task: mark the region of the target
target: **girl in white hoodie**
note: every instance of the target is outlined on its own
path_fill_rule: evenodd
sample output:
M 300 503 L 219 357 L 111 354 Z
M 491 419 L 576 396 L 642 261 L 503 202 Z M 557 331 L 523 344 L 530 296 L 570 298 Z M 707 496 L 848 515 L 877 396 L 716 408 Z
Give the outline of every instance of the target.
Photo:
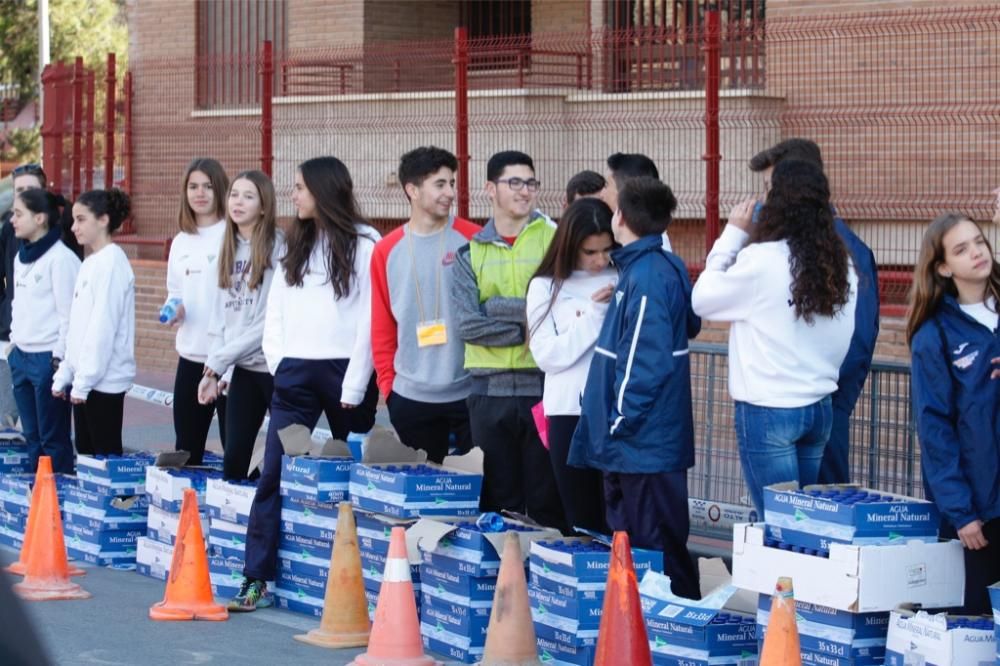
M 832 425 L 831 394 L 837 389 L 840 366 L 846 356 L 853 333 L 858 281 L 844 242 L 835 231 L 828 182 L 819 166 L 789 159 L 776 165 L 758 224 L 750 226 L 756 201 L 750 199 L 733 208 L 724 231 L 707 257 L 705 269 L 692 290 L 692 308 L 706 320 L 732 322 L 729 338 L 729 391 L 735 403 L 736 431 L 742 468 L 754 506 L 763 515 L 763 488 L 774 483 L 796 481 L 803 485 L 816 484 L 820 465 Z
M 95 190 L 82 194 L 73 206 L 73 232 L 79 242 L 89 253 L 83 263 L 76 281 L 67 338 L 67 353 L 53 380 L 53 395 L 58 398 L 68 398 L 73 404 L 77 452 L 81 454 L 121 454 L 124 398 L 134 379 L 136 370 L 134 351 L 135 329 L 135 278 L 128 258 L 122 249 L 112 241 L 112 235 L 130 215 L 130 198 L 118 188 L 107 191 Z
M 8 349 L 8 360 L 11 370 L 15 398 L 21 418 L 23 435 L 27 445 L 32 471 L 36 469 L 39 455 L 50 456 L 55 473 L 72 473 L 74 468 L 72 443 L 70 437 L 70 411 L 68 403 L 52 397 L 53 375 L 65 353 L 73 291 L 81 261 L 61 241 L 62 230 L 59 220 L 59 208 L 55 197 L 44 189 L 28 189 L 15 196 L 11 221 L 20 248 L 14 261 L 15 294 L 12 306 L 11 344 Z
M 600 471 L 569 466 L 567 460 L 570 444 L 580 416 L 580 401 L 597 341 L 617 277 L 617 270 L 610 266 L 610 252 L 615 246 L 611 225 L 612 211 L 602 200 L 585 197 L 576 201 L 565 210 L 548 250 L 528 287 L 526 303 L 530 350 L 537 365 L 545 374 L 543 405 L 548 422 L 549 453 L 558 489 L 570 525 L 603 532 L 607 531 L 604 515 L 603 479 Z
M 273 394 L 273 381 L 261 347 L 267 298 L 283 245 L 282 235 L 276 228 L 276 208 L 274 187 L 269 177 L 261 171 L 245 171 L 236 176 L 231 185 L 228 197 L 228 213 L 217 273 L 216 302 L 209 331 L 210 348 L 199 390 L 199 403 L 208 404 L 220 398 L 220 384 L 228 377 L 224 474 L 227 479 L 240 480 L 248 477 L 248 469 L 255 443 Z
M 264 581 L 275 579 L 281 518 L 280 478 L 283 447 L 278 433 L 290 425 L 303 425 L 312 430 L 324 412 L 334 437 L 344 441 L 350 432 L 367 432 L 374 424 L 378 396 L 371 345 L 371 259 L 379 234 L 361 218 L 354 195 L 352 179 L 344 163 L 333 157 L 316 157 L 301 164 L 296 174 L 292 200 L 298 214 L 288 229 L 285 252 L 275 273 L 267 301 L 262 347 L 267 364 L 275 379 L 263 465 L 249 519 L 245 552 L 244 580 L 236 597 L 228 604 L 231 611 L 250 611 L 273 603 Z
M 168 260 L 167 281 L 168 300 L 180 302 L 176 316 L 166 323 L 177 327 L 176 348 L 179 356 L 173 395 L 173 418 L 176 438 L 175 449 L 190 452 L 189 464 L 201 464 L 209 431 L 214 414 L 218 410 L 220 437 L 225 442 L 225 397 L 203 405 L 198 401 L 198 391 L 210 345 L 208 333 L 214 299 L 214 283 L 225 224 L 225 199 L 229 189 L 227 175 L 218 161 L 200 156 L 189 164 L 183 179 L 179 218 L 180 231 L 173 239 Z

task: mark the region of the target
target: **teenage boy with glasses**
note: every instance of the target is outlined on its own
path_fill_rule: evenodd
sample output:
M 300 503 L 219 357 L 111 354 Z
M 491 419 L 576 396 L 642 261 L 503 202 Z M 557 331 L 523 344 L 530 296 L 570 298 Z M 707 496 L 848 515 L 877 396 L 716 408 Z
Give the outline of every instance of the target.
M 458 335 L 465 343 L 465 366 L 472 378 L 468 403 L 473 443 L 484 451 L 484 480 L 481 501 L 482 511 L 509 510 L 526 514 L 543 525 L 565 529 L 565 520 L 547 452 L 539 439 L 530 409 L 542 398 L 543 378 L 526 345 L 526 292 L 528 283 L 538 267 L 556 230 L 551 219 L 534 208 L 540 186 L 531 157 L 519 151 L 503 151 L 492 156 L 487 165 L 486 191 L 492 204 L 493 214 L 482 229 L 456 255 L 451 299 Z

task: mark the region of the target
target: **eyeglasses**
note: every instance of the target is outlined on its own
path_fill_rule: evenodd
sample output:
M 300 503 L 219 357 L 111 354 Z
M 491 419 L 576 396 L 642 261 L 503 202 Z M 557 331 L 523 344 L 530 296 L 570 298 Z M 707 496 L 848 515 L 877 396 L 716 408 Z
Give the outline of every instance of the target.
M 516 191 L 520 191 L 526 186 L 530 192 L 536 192 L 540 189 L 541 183 L 540 181 L 533 178 L 528 180 L 515 177 L 506 179 L 501 179 L 494 181 L 497 183 L 506 183 L 511 190 Z
M 42 167 L 36 163 L 17 165 L 12 171 L 12 176 L 17 177 L 23 175 L 30 175 L 39 176 L 44 174 Z

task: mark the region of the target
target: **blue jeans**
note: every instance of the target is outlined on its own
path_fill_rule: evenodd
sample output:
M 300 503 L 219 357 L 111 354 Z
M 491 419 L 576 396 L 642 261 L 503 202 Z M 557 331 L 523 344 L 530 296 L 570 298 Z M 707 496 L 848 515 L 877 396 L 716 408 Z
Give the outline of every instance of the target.
M 52 381 L 54 372 L 52 366 L 52 354 L 48 352 L 28 353 L 14 347 L 8 358 L 13 382 L 14 395 L 22 420 L 22 433 L 26 441 L 32 471 L 36 471 L 39 455 L 51 456 L 54 473 L 74 473 L 74 453 L 70 435 L 70 402 L 52 397 Z
M 797 481 L 801 485 L 816 484 L 825 447 L 830 435 L 832 423 L 831 398 L 827 397 L 814 404 L 797 408 L 782 408 L 762 407 L 739 401 L 735 403 L 736 428 L 741 464 L 751 497 L 759 515 L 763 517 L 763 488 L 774 483 Z

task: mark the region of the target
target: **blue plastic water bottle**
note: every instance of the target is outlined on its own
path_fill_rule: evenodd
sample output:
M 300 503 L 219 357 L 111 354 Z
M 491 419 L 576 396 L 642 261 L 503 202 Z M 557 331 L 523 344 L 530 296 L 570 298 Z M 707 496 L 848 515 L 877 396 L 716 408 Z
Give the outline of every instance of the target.
M 495 533 L 503 531 L 505 523 L 503 517 L 496 513 L 488 512 L 483 514 L 477 519 L 476 524 L 482 532 L 488 532 Z
M 166 323 L 171 321 L 177 317 L 178 310 L 182 303 L 181 299 L 173 298 L 167 301 L 162 307 L 159 313 L 159 319 L 160 323 Z

